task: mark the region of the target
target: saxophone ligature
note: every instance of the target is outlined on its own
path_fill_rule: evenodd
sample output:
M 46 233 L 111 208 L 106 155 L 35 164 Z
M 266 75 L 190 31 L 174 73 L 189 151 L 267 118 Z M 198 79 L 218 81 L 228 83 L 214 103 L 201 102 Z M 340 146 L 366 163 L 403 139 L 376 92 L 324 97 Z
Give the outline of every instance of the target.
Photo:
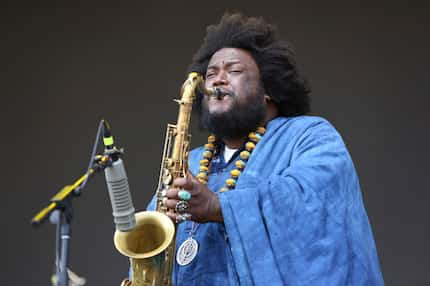
M 114 237 L 114 245 L 120 253 L 130 258 L 131 274 L 131 281 L 125 278 L 120 286 L 172 286 L 172 275 L 175 252 L 176 226 L 166 214 L 168 210 L 162 203 L 163 198 L 167 198 L 167 190 L 172 187 L 173 180 L 178 177 L 185 177 L 188 169 L 187 165 L 190 146 L 190 134 L 189 129 L 192 107 L 197 91 L 208 96 L 221 97 L 220 89 L 205 88 L 203 77 L 197 73 L 191 72 L 182 86 L 179 99 L 175 100 L 179 105 L 179 112 L 176 124 L 168 124 L 166 134 L 162 158 L 158 185 L 155 196 L 156 202 L 156 210 L 136 213 L 136 227 L 128 232 L 116 231 Z

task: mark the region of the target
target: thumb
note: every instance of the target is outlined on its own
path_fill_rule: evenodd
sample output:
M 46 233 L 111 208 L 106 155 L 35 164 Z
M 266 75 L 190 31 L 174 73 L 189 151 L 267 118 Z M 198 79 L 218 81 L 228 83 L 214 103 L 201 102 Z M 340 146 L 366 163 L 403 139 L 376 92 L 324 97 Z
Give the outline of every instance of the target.
M 195 176 L 188 170 L 186 174 L 186 177 L 187 183 L 191 184 L 195 184 L 199 182 Z

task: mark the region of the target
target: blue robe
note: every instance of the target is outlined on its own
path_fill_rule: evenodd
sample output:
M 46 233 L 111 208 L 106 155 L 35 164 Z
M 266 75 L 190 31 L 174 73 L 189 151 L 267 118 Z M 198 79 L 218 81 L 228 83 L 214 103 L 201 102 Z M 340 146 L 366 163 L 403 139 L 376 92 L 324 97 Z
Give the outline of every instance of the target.
M 351 159 L 341 137 L 330 123 L 319 117 L 299 116 L 290 118 L 278 117 L 268 123 L 266 133 L 257 145 L 238 180 L 235 189 L 224 193 L 218 192 L 235 167 L 234 163 L 238 158 L 238 151 L 229 162 L 224 162 L 222 154 L 213 159 L 208 183 L 208 188 L 217 193 L 221 206 L 224 223 L 194 224 L 194 237 L 200 246 L 197 256 L 189 265 L 181 266 L 175 263 L 173 279 L 176 286 L 227 285 L 366 285 L 384 285 L 371 229 L 362 200 L 358 179 Z M 203 150 L 201 146 L 190 153 L 189 166 L 192 173 L 197 174 Z M 186 222 L 179 225 L 177 235 L 177 247 L 189 237 L 193 222 Z M 147 208 L 154 209 L 154 199 Z

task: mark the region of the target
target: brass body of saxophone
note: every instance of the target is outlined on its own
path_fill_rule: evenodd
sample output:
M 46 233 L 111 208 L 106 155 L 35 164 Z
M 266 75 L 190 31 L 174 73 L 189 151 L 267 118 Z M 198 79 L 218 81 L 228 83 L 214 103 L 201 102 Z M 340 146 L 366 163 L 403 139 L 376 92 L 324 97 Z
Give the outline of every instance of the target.
M 156 193 L 156 211 L 147 211 L 136 213 L 136 227 L 128 232 L 116 231 L 114 237 L 114 245 L 120 253 L 130 258 L 130 262 L 132 274 L 131 280 L 125 279 L 120 286 L 159 286 L 167 286 L 172 285 L 172 274 L 175 252 L 176 226 L 166 214 L 168 210 L 161 201 L 166 197 L 167 190 L 172 187 L 174 178 L 186 176 L 189 151 L 190 147 L 190 137 L 189 129 L 191 113 L 196 90 L 208 95 L 215 95 L 219 90 L 205 88 L 202 75 L 192 72 L 182 86 L 180 100 L 175 100 L 179 105 L 179 113 L 176 125 L 168 124 L 161 165 L 158 185 Z

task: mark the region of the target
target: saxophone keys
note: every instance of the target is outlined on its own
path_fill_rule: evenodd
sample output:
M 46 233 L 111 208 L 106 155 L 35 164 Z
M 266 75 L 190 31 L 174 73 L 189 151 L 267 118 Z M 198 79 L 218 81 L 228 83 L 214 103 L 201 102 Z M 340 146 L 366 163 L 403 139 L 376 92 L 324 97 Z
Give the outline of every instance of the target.
M 167 190 L 168 189 L 164 188 L 160 191 L 160 198 L 168 197 L 167 196 Z
M 169 169 L 165 168 L 164 168 L 162 173 L 162 177 L 161 180 L 164 186 L 169 186 L 173 180 L 172 174 L 171 173 Z
M 165 166 L 166 168 L 170 168 L 173 167 L 174 163 L 172 159 L 168 158 L 165 160 Z

